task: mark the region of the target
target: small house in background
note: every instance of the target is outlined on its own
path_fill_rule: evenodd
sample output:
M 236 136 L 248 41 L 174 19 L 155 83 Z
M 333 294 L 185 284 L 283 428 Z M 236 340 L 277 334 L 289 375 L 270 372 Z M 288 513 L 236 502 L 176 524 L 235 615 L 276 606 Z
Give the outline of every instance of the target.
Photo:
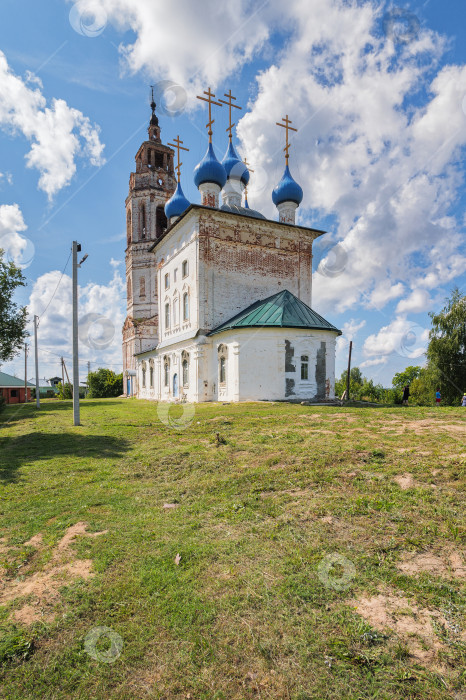
M 39 383 L 39 398 L 53 398 L 57 395 L 58 391 L 58 387 L 51 384 L 51 381 L 44 378 L 39 378 L 38 385 Z M 36 377 L 31 377 L 28 383 L 33 384 L 32 397 L 35 398 Z
M 53 377 L 48 380 L 50 386 L 54 388 L 56 393 L 58 392 L 58 384 L 62 382 L 62 378 L 60 377 Z
M 24 403 L 31 400 L 31 390 L 35 386 L 27 381 L 27 398 L 25 395 L 26 393 L 24 380 L 7 374 L 0 371 L 0 394 L 4 397 L 6 404 Z

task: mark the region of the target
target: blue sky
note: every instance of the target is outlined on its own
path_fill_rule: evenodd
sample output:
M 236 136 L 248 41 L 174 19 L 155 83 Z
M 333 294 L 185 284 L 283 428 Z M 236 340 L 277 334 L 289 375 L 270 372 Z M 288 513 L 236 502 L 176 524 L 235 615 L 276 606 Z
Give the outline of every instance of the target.
M 80 271 L 81 315 L 89 320 L 82 326 L 81 373 L 84 378 L 87 361 L 121 370 L 121 327 L 125 314 L 124 265 L 124 204 L 135 153 L 145 136 L 149 115 L 149 85 L 156 83 L 163 142 L 171 141 L 178 133 L 190 149 L 183 159 L 182 186 L 189 201 L 200 201 L 191 172 L 206 150 L 206 112 L 194 96 L 210 85 L 219 96 L 231 89 L 242 107 L 235 144 L 256 171 L 251 178 L 250 203 L 269 217 L 276 217 L 270 195 L 283 170 L 282 131 L 274 124 L 287 112 L 299 129 L 291 148 L 290 169 L 305 191 L 299 223 L 330 231 L 316 243 L 313 307 L 344 331 L 337 353 L 337 374 L 344 368 L 349 338 L 354 341 L 354 359 L 366 375 L 389 386 L 394 372 L 423 361 L 430 310 L 437 310 L 454 285 L 464 289 L 466 264 L 464 248 L 464 147 L 466 143 L 466 79 L 465 14 L 460 0 L 416 2 L 405 4 L 319 0 L 291 0 L 285 7 L 276 0 L 260 3 L 238 2 L 234 8 L 206 0 L 202 17 L 189 0 L 176 0 L 168 5 L 150 0 L 23 1 L 3 0 L 0 9 L 0 84 L 0 244 L 23 265 L 28 285 L 17 298 L 41 317 L 39 336 L 41 351 L 40 377 L 59 374 L 59 354 L 70 360 L 70 263 L 61 279 L 73 239 L 79 240 L 89 257 Z M 215 112 L 214 143 L 218 157 L 227 149 L 227 109 Z M 21 356 L 1 369 L 23 376 Z M 163 104 L 176 94 L 162 80 L 177 85 L 174 117 Z

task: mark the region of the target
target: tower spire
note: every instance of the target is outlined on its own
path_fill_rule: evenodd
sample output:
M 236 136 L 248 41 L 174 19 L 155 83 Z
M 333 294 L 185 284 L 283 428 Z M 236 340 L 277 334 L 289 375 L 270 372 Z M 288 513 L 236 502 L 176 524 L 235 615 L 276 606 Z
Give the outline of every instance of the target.
M 160 142 L 160 130 L 158 118 L 155 113 L 156 105 L 154 97 L 154 87 L 155 86 L 151 85 L 151 101 L 150 105 L 152 112 L 151 116 L 148 130 L 149 136 L 149 140 L 154 140 Z

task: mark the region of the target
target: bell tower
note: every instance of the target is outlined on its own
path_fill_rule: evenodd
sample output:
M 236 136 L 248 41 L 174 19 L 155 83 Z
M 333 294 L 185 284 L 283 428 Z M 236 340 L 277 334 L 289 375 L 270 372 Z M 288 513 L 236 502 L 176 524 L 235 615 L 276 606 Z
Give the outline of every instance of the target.
M 157 279 L 154 255 L 148 252 L 150 245 L 163 235 L 167 227 L 167 221 L 164 211 L 165 204 L 175 191 L 177 182 L 174 170 L 174 149 L 162 144 L 158 118 L 155 112 L 156 106 L 152 91 L 151 114 L 148 130 L 148 139 L 142 143 L 135 157 L 135 171 L 130 174 L 129 193 L 126 199 L 126 239 L 127 243 L 125 259 L 126 265 L 127 315 L 123 328 L 123 356 L 124 394 L 135 392 L 133 371 L 137 368 L 134 354 L 155 347 L 158 341 L 158 318 Z

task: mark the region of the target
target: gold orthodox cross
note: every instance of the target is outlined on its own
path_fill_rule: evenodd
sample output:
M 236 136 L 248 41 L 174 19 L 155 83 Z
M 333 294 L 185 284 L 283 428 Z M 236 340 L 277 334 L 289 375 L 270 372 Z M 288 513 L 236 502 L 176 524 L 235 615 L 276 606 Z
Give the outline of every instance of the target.
M 227 105 L 229 108 L 229 127 L 225 130 L 229 132 L 229 136 L 230 142 L 232 139 L 232 130 L 236 123 L 232 123 L 232 108 L 242 109 L 242 107 L 233 103 L 233 100 L 237 99 L 231 93 L 231 88 L 228 94 L 223 95 L 228 98 L 228 102 L 220 99 L 219 101 L 223 104 Z
M 243 162 L 247 168 L 249 172 L 254 172 L 254 170 L 250 168 L 246 158 L 245 158 Z M 245 202 L 247 202 L 247 193 L 248 195 L 247 189 L 247 185 L 245 185 L 244 190 L 245 198 Z
M 180 160 L 180 150 L 189 151 L 189 149 L 181 145 L 185 142 L 180 140 L 179 135 L 174 139 L 174 143 L 169 143 L 166 145 L 176 148 L 177 152 L 177 163 L 176 167 L 177 173 L 177 178 L 178 184 L 180 181 L 180 170 L 182 163 Z
M 290 126 L 292 123 L 287 114 L 286 117 L 281 120 L 285 123 L 275 123 L 279 126 L 285 128 L 286 132 L 286 144 L 284 150 L 285 151 L 286 165 L 288 165 L 289 155 L 289 149 L 290 145 L 289 140 L 289 131 L 297 132 L 297 129 Z
M 197 96 L 198 99 L 202 100 L 207 102 L 209 106 L 209 121 L 207 125 L 209 138 L 209 143 L 212 143 L 212 124 L 216 120 L 212 119 L 211 110 L 211 106 L 214 105 L 221 106 L 221 103 L 212 99 L 215 97 L 215 94 L 211 92 L 210 86 L 207 91 L 203 91 L 207 98 L 201 96 Z

